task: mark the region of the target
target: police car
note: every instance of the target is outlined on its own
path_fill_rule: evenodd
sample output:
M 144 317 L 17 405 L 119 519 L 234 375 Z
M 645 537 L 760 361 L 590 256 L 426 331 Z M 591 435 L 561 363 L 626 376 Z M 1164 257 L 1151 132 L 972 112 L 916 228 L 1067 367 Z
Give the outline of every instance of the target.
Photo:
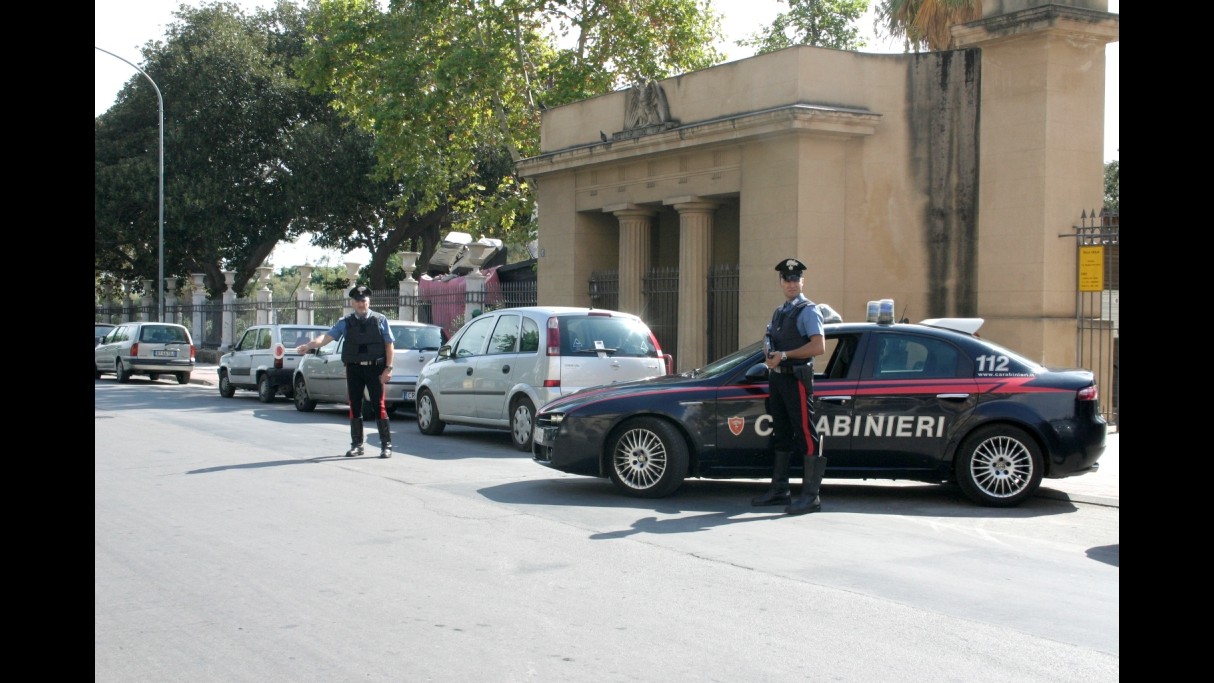
M 1044 478 L 1063 478 L 1096 471 L 1108 428 L 1099 408 L 1097 386 L 1090 370 L 1050 369 L 976 335 L 981 318 L 928 319 L 917 324 L 877 321 L 826 324 L 827 352 L 818 359 L 815 377 L 815 420 L 828 461 L 825 478 L 890 479 L 956 484 L 971 501 L 984 506 L 1013 507 L 1033 496 Z M 609 478 L 624 494 L 655 499 L 673 494 L 687 478 L 770 478 L 772 469 L 771 418 L 764 408 L 769 389 L 761 342 L 755 342 L 702 368 L 681 374 L 588 389 L 555 399 L 538 410 L 532 448 L 534 462 L 563 472 Z M 793 463 L 792 477 L 800 477 L 801 462 Z

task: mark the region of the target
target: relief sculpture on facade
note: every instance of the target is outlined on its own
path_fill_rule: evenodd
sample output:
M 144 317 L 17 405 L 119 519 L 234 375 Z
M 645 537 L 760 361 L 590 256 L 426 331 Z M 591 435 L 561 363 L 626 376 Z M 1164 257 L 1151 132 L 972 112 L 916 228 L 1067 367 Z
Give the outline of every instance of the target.
M 678 123 L 671 118 L 668 102 L 662 88 L 655 80 L 642 83 L 638 83 L 627 91 L 625 106 L 625 116 L 624 131 L 660 126 L 670 123 Z

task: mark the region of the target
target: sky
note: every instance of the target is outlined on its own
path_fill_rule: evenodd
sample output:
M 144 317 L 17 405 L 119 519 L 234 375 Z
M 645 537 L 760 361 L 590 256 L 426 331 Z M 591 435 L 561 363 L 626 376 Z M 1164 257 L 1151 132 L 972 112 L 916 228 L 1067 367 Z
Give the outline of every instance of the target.
M 172 12 L 182 4 L 193 6 L 204 4 L 206 0 L 95 0 L 95 46 L 113 54 L 95 50 L 95 118 L 111 107 L 124 84 L 133 77 L 143 78 L 128 62 L 142 66 L 139 47 L 147 42 L 164 38 L 166 26 L 173 21 Z M 733 43 L 756 32 L 788 5 L 778 0 L 714 0 L 714 6 L 723 16 L 723 27 L 727 42 L 719 47 L 731 61 L 751 56 L 753 49 L 739 47 Z M 1105 161 L 1119 160 L 1119 42 L 1106 45 Z M 342 263 L 342 255 L 309 245 L 305 242 L 292 245 L 279 245 L 270 261 L 276 266 L 298 265 L 306 260 L 316 264 L 327 258 L 331 266 Z M 902 51 L 899 44 L 884 44 L 869 36 L 866 52 L 898 53 Z M 232 0 L 247 9 L 270 6 L 275 0 Z M 867 15 L 858 22 L 862 31 L 870 31 L 873 21 Z M 1119 0 L 1108 0 L 1108 12 L 1119 13 Z M 368 255 L 355 253 L 355 257 L 368 261 Z

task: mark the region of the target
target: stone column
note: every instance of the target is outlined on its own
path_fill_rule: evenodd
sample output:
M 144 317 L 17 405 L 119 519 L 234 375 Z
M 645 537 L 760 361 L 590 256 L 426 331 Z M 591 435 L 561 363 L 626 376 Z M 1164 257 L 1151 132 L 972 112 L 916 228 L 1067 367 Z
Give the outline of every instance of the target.
M 164 282 L 165 309 L 168 322 L 181 323 L 180 315 L 180 311 L 176 310 L 178 302 L 178 279 L 174 277 L 165 277 Z
M 121 322 L 130 322 L 138 320 L 135 307 L 133 286 L 123 283 L 121 287 L 120 293 L 122 309 Z
M 676 367 L 685 370 L 701 367 L 708 361 L 707 355 L 708 277 L 711 260 L 712 236 L 714 213 L 719 204 L 696 197 L 679 197 L 664 201 L 679 211 L 680 223 L 679 291 L 678 318 L 678 345 L 675 358 Z
M 146 321 L 156 321 L 157 299 L 156 284 L 156 280 L 152 279 L 143 279 L 143 295 L 140 301 L 140 311 L 139 320 Z
M 257 290 L 256 295 L 257 306 L 256 313 L 256 318 L 257 324 L 270 324 L 274 323 L 272 312 L 272 291 L 269 285 L 272 267 L 264 265 L 256 268 L 257 280 L 262 286 Z
M 221 347 L 229 347 L 234 341 L 235 319 L 235 311 L 234 307 L 236 298 L 234 290 L 235 271 L 223 271 L 225 288 L 222 296 L 223 306 L 221 340 Z
M 205 273 L 193 273 L 191 277 L 193 286 L 192 298 L 193 312 L 191 323 L 191 333 L 197 349 L 201 347 L 205 339 L 203 308 L 205 302 Z
M 612 213 L 619 221 L 618 278 L 618 310 L 645 317 L 645 301 L 643 295 L 643 280 L 650 268 L 651 262 L 650 239 L 653 217 L 658 214 L 655 210 L 632 204 L 619 204 L 605 207 L 603 212 Z
M 345 294 L 357 284 L 357 278 L 359 270 L 363 264 L 361 262 L 353 260 L 347 260 L 345 264 L 347 271 L 347 290 Z M 353 313 L 353 309 L 349 302 L 349 298 L 347 295 L 343 316 Z M 372 304 L 374 307 L 374 300 Z
M 399 284 L 400 301 L 398 315 L 399 320 L 418 321 L 417 297 L 419 289 L 419 283 L 413 276 L 417 260 L 421 257 L 419 252 L 407 251 L 401 253 L 402 269 L 406 277 Z
M 314 266 L 307 261 L 299 267 L 300 277 L 300 285 L 297 295 L 297 304 L 296 320 L 297 324 L 306 325 L 314 324 L 314 311 L 310 303 L 314 300 L 315 291 L 310 286 Z

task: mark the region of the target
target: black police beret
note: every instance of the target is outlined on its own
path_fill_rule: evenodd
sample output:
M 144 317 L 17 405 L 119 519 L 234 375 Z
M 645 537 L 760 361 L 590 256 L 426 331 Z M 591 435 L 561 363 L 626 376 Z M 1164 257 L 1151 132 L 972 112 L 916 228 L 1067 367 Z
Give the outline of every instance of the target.
M 774 268 L 782 274 L 795 274 L 800 275 L 803 271 L 807 270 L 807 266 L 799 260 L 794 258 L 782 259 Z
M 351 289 L 349 293 L 349 297 L 356 300 L 364 300 L 370 297 L 371 291 L 369 287 L 359 285 Z

